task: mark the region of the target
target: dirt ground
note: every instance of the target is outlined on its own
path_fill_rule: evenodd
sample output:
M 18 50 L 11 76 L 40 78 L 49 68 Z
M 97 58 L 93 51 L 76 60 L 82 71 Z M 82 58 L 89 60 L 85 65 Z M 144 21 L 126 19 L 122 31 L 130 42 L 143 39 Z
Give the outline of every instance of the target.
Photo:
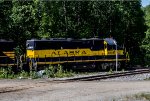
M 38 79 L 34 80 L 22 79 L 20 80 L 0 80 L 0 101 L 125 101 L 120 99 L 121 97 L 128 96 L 134 94 L 146 92 L 150 92 L 150 81 L 131 81 L 127 82 L 119 81 L 114 82 L 110 81 L 105 82 L 103 81 L 83 81 L 77 82 L 59 83 L 55 83 L 47 79 Z

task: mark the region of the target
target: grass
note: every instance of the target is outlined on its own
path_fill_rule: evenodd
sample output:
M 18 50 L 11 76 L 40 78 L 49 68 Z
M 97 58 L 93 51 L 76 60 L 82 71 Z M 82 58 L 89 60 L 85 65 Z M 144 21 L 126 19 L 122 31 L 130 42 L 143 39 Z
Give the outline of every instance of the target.
M 53 77 L 53 78 L 56 77 L 62 78 L 63 77 L 70 77 L 74 75 L 75 74 L 71 71 L 70 71 L 63 70 L 63 67 L 62 66 L 58 64 L 58 66 L 49 66 L 49 67 L 45 69 L 45 74 L 48 78 Z
M 11 67 L 7 67 L 9 68 L 0 68 L 0 78 L 10 78 L 11 79 L 15 77 L 15 76 L 14 72 L 13 72 Z
M 67 71 L 62 69 L 64 68 L 60 65 L 56 65 L 58 66 L 53 66 L 45 67 L 45 70 L 42 71 L 44 71 L 43 73 L 39 75 L 39 73 L 34 71 L 27 72 L 23 70 L 16 74 L 13 72 L 11 67 L 6 68 L 2 67 L 4 68 L 0 68 L 0 78 L 6 79 L 21 78 L 19 79 L 26 78 L 30 78 L 34 79 L 41 78 L 44 76 L 48 77 L 49 78 L 54 78 L 58 77 L 60 78 L 65 77 L 69 77 L 75 75 L 73 74 L 76 74 L 71 71 Z
M 112 68 L 110 68 L 108 72 L 108 74 L 112 74 L 113 72 Z
M 126 96 L 124 97 L 114 98 L 113 97 L 111 101 L 150 101 L 150 92 L 148 93 L 144 92 L 146 93 L 141 93 L 133 95 Z
M 146 80 L 150 80 L 150 76 L 149 78 L 144 79 Z
M 142 93 L 134 95 L 135 98 L 138 99 L 145 99 L 149 101 L 150 101 L 150 93 Z
M 150 92 L 148 93 L 141 93 L 129 96 L 126 96 L 122 98 L 119 99 L 122 99 L 124 101 L 150 101 Z M 119 100 L 115 100 L 113 101 L 117 101 Z

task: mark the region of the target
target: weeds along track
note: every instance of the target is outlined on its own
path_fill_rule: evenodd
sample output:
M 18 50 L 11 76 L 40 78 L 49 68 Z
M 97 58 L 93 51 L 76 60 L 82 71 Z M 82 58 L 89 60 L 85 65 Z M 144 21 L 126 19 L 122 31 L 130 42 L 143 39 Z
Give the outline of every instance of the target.
M 146 73 L 150 73 L 150 69 L 136 69 L 138 70 L 133 70 L 125 72 L 118 73 L 114 73 L 102 75 L 102 74 L 91 76 L 82 77 L 69 79 L 61 80 L 53 80 L 55 81 L 58 82 L 56 81 L 61 82 L 67 82 L 82 81 L 91 81 L 104 79 L 113 78 L 124 76 L 128 76 L 133 75 Z
M 65 83 L 71 82 L 84 81 L 89 81 L 100 80 L 104 79 L 113 78 L 125 76 L 135 75 L 137 74 L 150 73 L 150 69 L 136 69 L 138 70 L 133 70 L 125 72 L 115 73 L 107 74 L 103 75 L 105 74 L 102 75 L 102 74 L 92 76 L 80 77 L 76 78 L 72 78 L 60 80 L 50 80 L 52 81 L 47 80 L 34 82 L 28 85 L 26 85 L 26 84 L 7 87 L 8 86 L 0 88 L 0 94 L 3 93 L 19 92 L 23 90 L 26 90 L 38 87 L 48 86 L 46 85 L 50 83 L 54 84 Z M 29 80 L 28 82 L 30 82 Z

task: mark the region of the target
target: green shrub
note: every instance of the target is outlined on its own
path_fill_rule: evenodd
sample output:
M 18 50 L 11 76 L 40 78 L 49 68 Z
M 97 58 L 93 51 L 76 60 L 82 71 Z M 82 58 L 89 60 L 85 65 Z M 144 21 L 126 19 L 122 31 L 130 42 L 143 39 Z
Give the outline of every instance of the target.
M 137 94 L 133 96 L 137 99 L 142 99 L 143 98 L 149 101 L 150 101 L 150 93 L 140 93 L 142 94 Z
M 30 78 L 34 79 L 38 78 L 37 72 L 33 71 L 27 72 L 22 70 L 19 74 L 19 76 L 18 74 L 19 78 Z
M 112 74 L 113 72 L 112 68 L 111 67 L 108 73 L 108 74 Z
M 55 72 L 55 68 L 54 67 L 50 65 L 49 67 L 45 69 L 45 74 L 48 78 L 53 77 L 54 77 Z
M 18 76 L 24 78 L 25 78 L 29 77 L 29 73 L 24 71 L 23 69 L 19 74 Z
M 34 71 L 30 71 L 30 78 L 35 79 L 39 78 L 37 74 L 38 73 Z
M 1 67 L 0 74 L 0 78 L 7 78 L 7 73 L 6 69 L 2 68 Z
M 12 67 L 10 66 L 6 68 L 4 68 L 4 67 L 0 69 L 0 78 L 10 78 L 11 79 L 15 77 L 13 70 L 12 72 Z
M 69 77 L 74 75 L 75 74 L 71 71 L 69 71 L 63 70 L 63 67 L 62 66 L 58 64 L 57 66 L 52 66 L 50 65 L 49 67 L 45 68 L 44 72 L 42 73 L 41 74 L 35 71 L 33 71 L 27 72 L 23 70 L 16 74 L 14 74 L 13 70 L 12 72 L 12 67 L 5 68 L 1 68 L 0 71 L 0 78 L 21 78 L 19 79 L 26 78 L 31 78 L 33 79 L 40 78 L 44 76 L 45 76 L 49 78 L 59 77 L 60 78 L 65 77 Z
M 61 77 L 59 78 L 64 77 L 68 77 L 73 76 L 74 73 L 71 71 L 67 71 L 63 70 L 63 67 L 62 66 L 58 64 L 57 66 L 49 66 L 49 67 L 45 69 L 45 74 L 48 78 L 53 77 Z

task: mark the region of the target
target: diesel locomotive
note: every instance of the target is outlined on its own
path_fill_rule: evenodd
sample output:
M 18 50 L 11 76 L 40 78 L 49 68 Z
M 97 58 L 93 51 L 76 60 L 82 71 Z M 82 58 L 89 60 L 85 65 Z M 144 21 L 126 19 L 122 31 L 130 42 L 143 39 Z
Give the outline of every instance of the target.
M 52 38 L 48 39 L 40 39 L 42 40 L 35 39 L 27 40 L 26 43 L 26 54 L 23 55 L 24 59 L 25 60 L 20 59 L 22 63 L 26 65 L 26 69 L 28 66 L 30 70 L 38 70 L 40 66 L 51 65 L 55 65 L 59 64 L 67 66 L 66 67 L 83 65 L 87 66 L 88 65 L 99 68 L 104 69 L 111 67 L 115 67 L 116 55 L 117 55 L 118 64 L 118 68 L 124 65 L 129 62 L 130 58 L 128 53 L 124 48 L 120 47 L 117 44 L 117 51 L 116 48 L 116 44 L 114 39 L 110 38 L 101 39 L 99 38 L 79 39 L 75 39 L 67 38 L 68 39 L 62 38 Z M 13 44 L 13 41 L 8 42 L 6 41 L 0 41 L 0 50 L 1 54 L 0 59 L 0 66 L 17 65 L 15 55 Z
M 83 39 L 77 39 L 79 40 L 73 39 L 69 39 L 71 38 L 65 39 L 58 39 L 52 38 L 54 39 L 44 40 L 38 40 L 34 39 L 30 40 L 27 40 L 27 47 L 26 52 L 27 63 L 29 63 L 29 67 L 36 70 L 39 65 L 52 65 L 59 64 L 73 66 L 83 65 L 89 65 L 104 69 L 115 66 L 116 56 L 116 52 L 117 52 L 118 60 L 118 67 L 120 67 L 122 65 L 124 65 L 130 60 L 128 52 L 124 51 L 126 50 L 118 46 L 116 51 L 116 47 L 115 40 L 111 38 L 101 39 L 97 38 Z

